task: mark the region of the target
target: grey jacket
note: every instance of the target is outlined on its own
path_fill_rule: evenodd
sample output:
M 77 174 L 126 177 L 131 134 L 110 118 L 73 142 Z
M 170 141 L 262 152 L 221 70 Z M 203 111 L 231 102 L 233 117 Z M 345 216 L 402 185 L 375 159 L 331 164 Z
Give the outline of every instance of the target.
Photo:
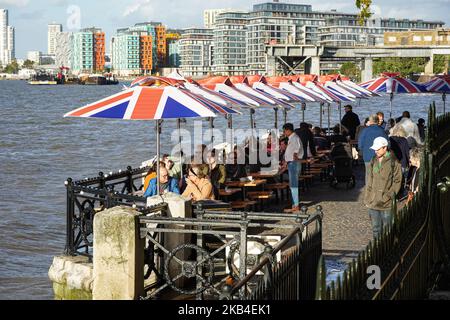
M 377 158 L 375 156 L 370 162 L 368 180 L 366 183 L 364 202 L 367 207 L 374 210 L 387 211 L 391 209 L 394 196 L 394 192 L 396 195 L 400 191 L 402 182 L 402 174 L 401 165 L 392 152 L 388 152 L 384 157 L 380 165 Z

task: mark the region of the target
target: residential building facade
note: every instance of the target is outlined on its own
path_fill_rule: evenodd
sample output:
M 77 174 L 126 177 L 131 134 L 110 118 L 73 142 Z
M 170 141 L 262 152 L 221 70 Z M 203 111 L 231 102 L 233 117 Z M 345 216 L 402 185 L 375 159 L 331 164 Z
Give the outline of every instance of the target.
M 176 68 L 180 66 L 181 59 L 180 61 L 179 41 L 182 35 L 179 32 L 170 30 L 167 30 L 166 37 L 166 62 L 167 60 L 166 66 L 170 68 Z
M 204 10 L 203 15 L 204 24 L 204 28 L 210 29 L 213 28 L 216 21 L 216 19 L 217 15 L 226 11 L 232 10 L 234 9 L 207 9 L 209 10 Z
M 53 55 L 56 53 L 56 34 L 62 32 L 63 30 L 62 24 L 52 23 L 48 25 L 48 51 L 47 49 L 48 54 Z
M 224 75 L 235 75 L 242 74 L 247 71 L 247 47 L 247 30 L 248 12 L 238 11 L 226 11 L 217 15 L 214 26 L 214 54 L 213 58 L 214 62 L 212 70 L 215 74 Z
M 29 60 L 33 62 L 38 65 L 40 64 L 42 53 L 39 51 L 29 51 L 27 54 L 27 60 Z
M 415 30 L 432 30 L 443 26 L 443 22 L 433 21 L 414 20 L 402 19 L 388 19 L 376 18 L 367 20 L 364 26 L 360 26 L 357 15 L 343 17 L 335 17 L 326 19 L 326 25 L 319 28 L 320 36 L 319 45 L 336 47 L 357 46 L 384 46 L 385 32 L 400 32 L 412 29 Z
M 10 63 L 15 57 L 15 31 L 14 27 L 10 26 L 9 21 L 8 10 L 4 9 L 0 9 L 0 65 L 5 66 Z
M 387 46 L 450 46 L 450 29 L 438 28 L 440 29 L 422 31 L 418 30 L 414 30 L 397 32 L 386 32 L 384 35 L 384 45 Z
M 73 41 L 72 70 L 75 74 L 84 73 L 100 72 L 104 70 L 105 60 L 105 34 L 101 29 L 95 28 L 89 28 L 83 29 L 73 35 Z
M 209 75 L 212 71 L 213 59 L 213 30 L 206 28 L 189 28 L 184 30 L 184 32 L 179 41 L 181 64 L 180 62 L 180 67 L 184 75 L 196 77 Z
M 69 32 L 61 32 L 56 34 L 55 39 L 55 62 L 56 66 L 61 67 L 68 67 L 72 69 L 73 49 L 73 33 Z
M 112 38 L 112 67 L 115 73 L 121 76 L 125 76 L 138 75 L 140 74 L 140 34 L 136 32 L 137 33 L 131 34 L 133 33 L 127 34 L 123 33 Z

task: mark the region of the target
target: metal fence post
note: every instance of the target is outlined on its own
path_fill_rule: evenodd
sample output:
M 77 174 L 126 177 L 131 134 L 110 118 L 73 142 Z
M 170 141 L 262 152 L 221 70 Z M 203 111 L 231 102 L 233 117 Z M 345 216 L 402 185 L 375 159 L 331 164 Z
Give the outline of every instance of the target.
M 73 229 L 74 207 L 74 203 L 73 184 L 73 180 L 69 177 L 65 183 L 66 187 L 66 192 L 67 196 L 66 199 L 67 203 L 66 216 L 66 247 L 64 251 L 66 255 L 74 255 L 74 240 Z
M 131 166 L 128 166 L 127 169 L 127 186 L 126 186 L 128 194 L 132 194 L 133 192 L 133 181 L 132 172 L 133 170 Z
M 264 270 L 264 279 L 266 294 L 266 296 L 268 300 L 272 300 L 274 295 L 274 290 L 273 267 L 274 269 L 273 260 L 273 248 L 269 245 L 265 247 L 263 256 L 268 258 L 270 262 L 266 264 Z

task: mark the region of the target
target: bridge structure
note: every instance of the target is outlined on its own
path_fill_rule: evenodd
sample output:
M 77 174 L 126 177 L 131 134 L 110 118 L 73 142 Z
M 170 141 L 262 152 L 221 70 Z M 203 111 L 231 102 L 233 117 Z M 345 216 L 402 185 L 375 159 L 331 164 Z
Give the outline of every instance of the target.
M 305 73 L 310 74 L 320 74 L 320 66 L 321 60 L 350 60 L 363 61 L 362 76 L 362 81 L 367 81 L 373 78 L 373 60 L 376 58 L 393 57 L 402 58 L 415 58 L 419 57 L 428 59 L 424 72 L 427 75 L 434 75 L 433 64 L 435 55 L 450 55 L 450 46 L 375 46 L 335 47 L 308 45 L 286 44 L 276 44 L 266 46 L 267 62 L 267 68 L 266 73 L 270 76 L 276 75 L 277 67 L 277 62 L 281 63 L 287 74 L 293 74 L 297 72 L 300 66 L 304 66 Z

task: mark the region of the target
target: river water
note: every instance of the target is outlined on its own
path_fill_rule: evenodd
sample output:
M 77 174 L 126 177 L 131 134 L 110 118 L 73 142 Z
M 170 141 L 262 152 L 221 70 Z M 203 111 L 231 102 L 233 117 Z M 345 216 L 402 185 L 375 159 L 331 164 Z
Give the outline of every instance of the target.
M 129 165 L 136 167 L 155 154 L 155 131 L 153 122 L 131 122 L 116 120 L 107 120 L 63 118 L 64 114 L 76 108 L 120 91 L 123 84 L 116 86 L 30 86 L 24 81 L 0 81 L 0 286 L 0 299 L 53 299 L 52 289 L 47 274 L 53 256 L 63 253 L 65 241 L 65 192 L 64 181 L 69 177 L 76 179 L 94 176 L 100 171 L 108 172 L 124 169 Z M 428 106 L 435 99 L 438 104 L 438 111 L 442 112 L 442 102 L 439 95 L 401 95 L 394 99 L 394 116 L 400 116 L 402 111 L 409 110 L 414 121 L 421 117 L 426 119 Z M 389 112 L 388 96 L 362 101 L 361 107 L 353 109 L 363 118 L 376 111 Z M 175 121 L 168 121 L 163 124 L 162 138 L 162 152 L 170 152 L 174 145 L 170 137 L 175 128 Z M 256 111 L 256 123 L 258 128 L 269 128 L 273 126 L 274 112 L 270 109 Z M 306 121 L 318 125 L 319 105 L 310 105 L 306 112 Z M 244 115 L 234 117 L 234 127 L 248 129 L 249 123 L 248 112 L 244 111 Z M 300 123 L 301 111 L 290 111 L 288 120 L 296 124 Z M 225 128 L 227 122 L 223 119 L 216 119 L 216 128 Z M 338 123 L 337 107 L 333 106 L 332 123 Z M 189 120 L 186 125 L 189 129 L 193 125 Z

